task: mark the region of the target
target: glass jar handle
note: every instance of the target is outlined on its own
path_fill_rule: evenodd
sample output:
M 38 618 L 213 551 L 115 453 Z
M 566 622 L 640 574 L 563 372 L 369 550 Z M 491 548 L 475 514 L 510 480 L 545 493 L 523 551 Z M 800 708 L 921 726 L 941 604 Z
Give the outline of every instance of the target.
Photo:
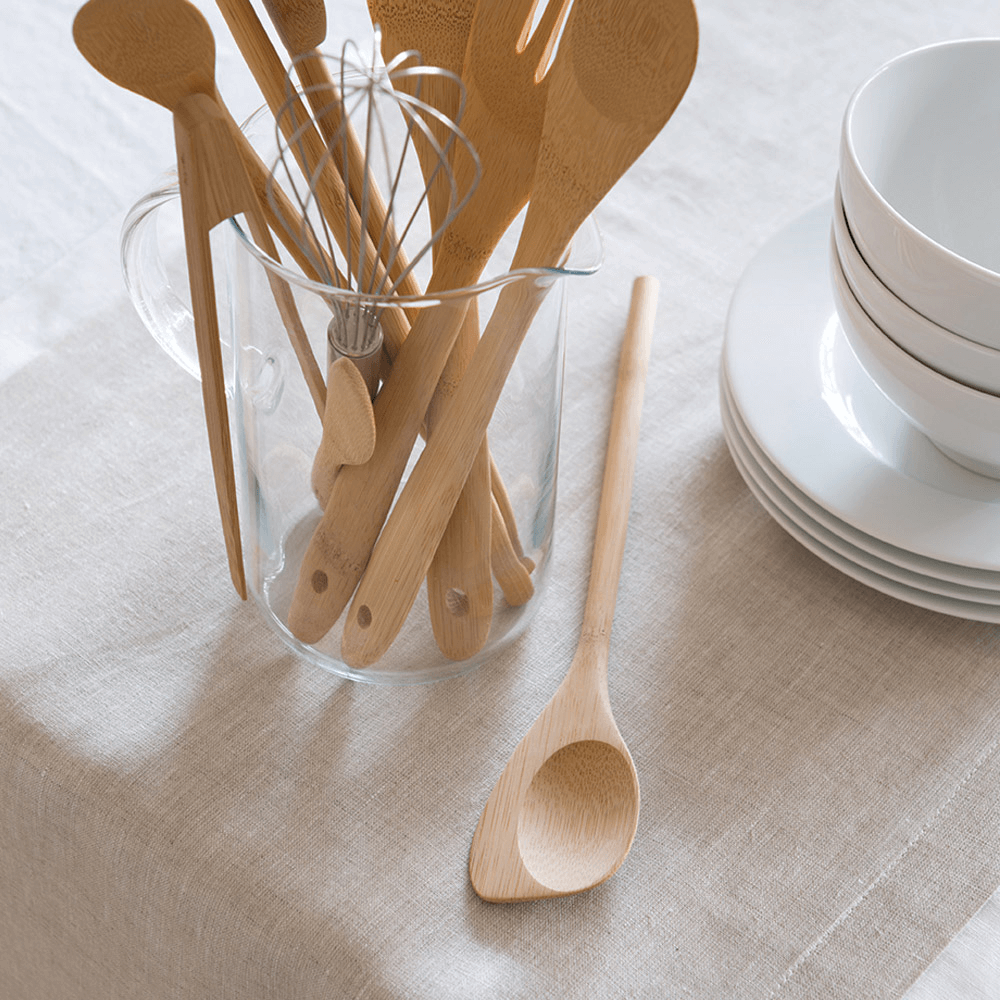
M 157 187 L 134 205 L 123 222 L 120 244 L 122 269 L 127 290 L 134 307 L 150 333 L 164 351 L 182 368 L 194 377 L 200 379 L 193 320 L 188 298 L 181 297 L 168 276 L 160 241 L 159 222 L 174 221 L 160 213 L 166 207 L 173 207 L 176 220 L 180 226 L 180 203 L 179 190 L 175 172 L 162 178 Z M 181 228 L 179 247 L 183 248 L 183 232 Z

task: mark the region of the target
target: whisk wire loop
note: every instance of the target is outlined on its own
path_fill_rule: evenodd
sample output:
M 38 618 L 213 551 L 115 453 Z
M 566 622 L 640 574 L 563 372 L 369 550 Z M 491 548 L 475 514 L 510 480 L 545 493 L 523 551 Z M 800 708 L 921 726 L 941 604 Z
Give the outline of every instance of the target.
M 301 212 L 301 225 L 285 227 L 326 284 L 364 299 L 377 316 L 435 244 L 471 196 L 480 175 L 479 158 L 458 124 L 465 101 L 464 87 L 459 76 L 437 67 L 425 66 L 416 51 L 401 52 L 385 66 L 379 62 L 380 35 L 377 30 L 371 59 L 363 60 L 354 42 L 344 44 L 339 58 L 319 56 L 331 64 L 325 82 L 300 90 L 293 81 L 297 59 L 286 74 L 286 101 L 276 116 L 277 157 L 268 180 L 267 194 L 274 206 L 277 187 L 287 187 Z M 456 89 L 459 112 L 453 120 L 420 96 L 425 82 L 429 77 L 446 78 Z M 444 177 L 448 209 L 426 227 L 431 232 L 411 254 L 407 243 L 417 235 L 428 208 L 430 187 Z M 332 180 L 344 194 L 344 218 L 330 218 L 320 209 L 319 186 Z M 336 126 L 318 161 L 309 163 L 305 138 L 322 121 Z M 412 152 L 418 142 L 434 161 L 426 176 L 414 168 Z M 460 183 L 452 166 L 457 155 L 468 157 Z M 376 179 L 377 165 L 386 170 L 385 201 Z M 352 160 L 352 147 L 361 149 L 362 161 Z M 353 133 L 354 124 L 364 131 L 360 141 Z M 386 106 L 394 106 L 400 114 L 391 117 Z M 298 58 L 317 58 L 315 52 Z M 311 114 L 301 97 L 307 96 Z M 419 183 L 406 183 L 417 176 Z

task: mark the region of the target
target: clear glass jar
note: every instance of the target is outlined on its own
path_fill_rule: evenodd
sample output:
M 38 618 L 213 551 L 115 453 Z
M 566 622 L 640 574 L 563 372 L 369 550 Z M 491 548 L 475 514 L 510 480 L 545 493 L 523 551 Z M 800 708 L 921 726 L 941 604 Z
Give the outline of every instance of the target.
M 303 658 L 340 676 L 371 683 L 419 683 L 452 676 L 484 663 L 524 630 L 541 598 L 551 561 L 567 313 L 574 279 L 595 272 L 601 259 L 600 237 L 592 221 L 583 225 L 563 266 L 508 272 L 520 222 L 503 238 L 477 285 L 427 297 L 368 297 L 310 280 L 254 245 L 241 220 L 228 220 L 212 234 L 237 472 L 242 539 L 249 591 L 276 633 Z M 330 351 L 328 336 L 334 314 L 363 307 L 379 315 L 382 326 L 405 330 L 426 310 L 435 310 L 446 324 L 467 314 L 486 325 L 501 289 L 515 283 L 532 286 L 540 302 L 487 430 L 497 517 L 502 517 L 512 552 L 530 572 L 529 596 L 500 585 L 499 552 L 473 552 L 469 558 L 492 560 L 495 580 L 488 621 L 479 622 L 485 640 L 472 654 L 457 657 L 434 636 L 425 585 L 392 646 L 378 662 L 359 671 L 340 658 L 340 623 L 315 642 L 304 642 L 289 631 L 288 612 L 304 552 L 323 513 L 314 482 L 313 467 L 323 431 L 322 415 L 288 336 L 288 316 L 295 315 L 323 372 L 338 354 Z M 136 204 L 122 230 L 122 257 L 127 287 L 144 324 L 169 355 L 197 377 L 193 324 L 187 301 L 177 187 L 166 183 Z M 463 592 L 452 590 L 445 596 L 453 612 L 463 614 Z M 407 471 L 419 455 L 422 439 L 418 437 L 407 465 Z

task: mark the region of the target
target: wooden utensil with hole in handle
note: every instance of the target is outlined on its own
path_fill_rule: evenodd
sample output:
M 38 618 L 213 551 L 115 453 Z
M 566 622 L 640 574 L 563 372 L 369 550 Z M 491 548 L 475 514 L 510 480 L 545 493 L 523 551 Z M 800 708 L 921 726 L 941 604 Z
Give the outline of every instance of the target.
M 477 281 L 490 255 L 530 195 L 545 115 L 545 93 L 549 79 L 566 57 L 559 48 L 545 77 L 536 79 L 541 53 L 547 50 L 548 38 L 540 29 L 517 58 L 531 8 L 529 0 L 519 0 L 514 6 L 490 5 L 478 7 L 469 38 L 463 75 L 468 95 L 462 127 L 478 152 L 483 175 L 469 202 L 441 238 L 427 292 L 430 297 Z M 288 618 L 289 629 L 304 643 L 318 642 L 336 622 L 358 584 L 393 501 L 417 435 L 464 320 L 466 308 L 435 308 L 420 311 L 375 404 L 377 431 L 376 451 L 365 466 L 346 468 L 338 476 L 326 508 L 303 559 Z M 451 498 L 447 517 L 435 540 L 436 551 L 476 456 L 464 468 L 458 494 Z M 473 164 L 458 156 L 452 168 L 461 189 Z M 551 32 L 559 22 L 547 10 L 543 26 Z M 484 424 L 477 445 L 477 454 L 486 434 Z M 524 255 L 513 269 L 527 265 Z M 498 50 L 498 37 L 507 45 Z M 422 577 L 431 566 L 428 558 Z
M 690 0 L 575 0 L 552 70 L 542 143 L 531 198 L 513 267 L 556 264 L 585 218 L 659 132 L 681 100 L 693 73 L 697 54 L 697 18 Z M 540 303 L 539 291 L 521 282 L 505 286 L 463 379 L 398 498 L 373 551 L 345 621 L 341 653 L 346 663 L 358 669 L 373 663 L 388 649 L 409 611 L 486 429 L 522 340 Z

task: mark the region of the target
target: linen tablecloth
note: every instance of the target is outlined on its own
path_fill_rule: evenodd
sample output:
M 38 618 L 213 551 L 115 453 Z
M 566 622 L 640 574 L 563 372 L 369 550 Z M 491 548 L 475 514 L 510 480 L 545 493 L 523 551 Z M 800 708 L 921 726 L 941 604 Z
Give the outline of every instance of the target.
M 100 79 L 71 45 L 72 0 L 7 7 L 0 65 L 0 542 L 0 994 L 5 1000 L 155 998 L 502 997 L 878 998 L 1000 995 L 996 934 L 1000 877 L 999 630 L 912 607 L 855 583 L 806 552 L 766 515 L 741 481 L 722 440 L 716 382 L 727 304 L 743 268 L 772 233 L 833 192 L 840 116 L 853 88 L 883 60 L 922 43 L 996 31 L 993 0 L 848 2 L 707 0 L 699 5 L 701 44 L 695 79 L 673 120 L 600 209 L 607 263 L 572 289 L 554 568 L 530 630 L 509 650 L 470 676 L 397 690 L 345 682 L 296 660 L 228 584 L 197 386 L 156 348 L 127 300 L 117 264 L 122 215 L 174 158 L 168 113 Z M 572 656 L 581 617 L 617 356 L 632 277 L 649 272 L 663 283 L 612 649 L 611 703 L 638 768 L 644 796 L 635 846 L 612 880 L 582 896 L 508 907 L 481 903 L 466 881 L 466 851 L 482 806 L 510 751 L 551 694 Z M 217 12 L 200 0 L 217 33 L 219 88 L 240 118 L 261 103 Z M 371 36 L 364 5 L 330 0 L 330 45 Z

